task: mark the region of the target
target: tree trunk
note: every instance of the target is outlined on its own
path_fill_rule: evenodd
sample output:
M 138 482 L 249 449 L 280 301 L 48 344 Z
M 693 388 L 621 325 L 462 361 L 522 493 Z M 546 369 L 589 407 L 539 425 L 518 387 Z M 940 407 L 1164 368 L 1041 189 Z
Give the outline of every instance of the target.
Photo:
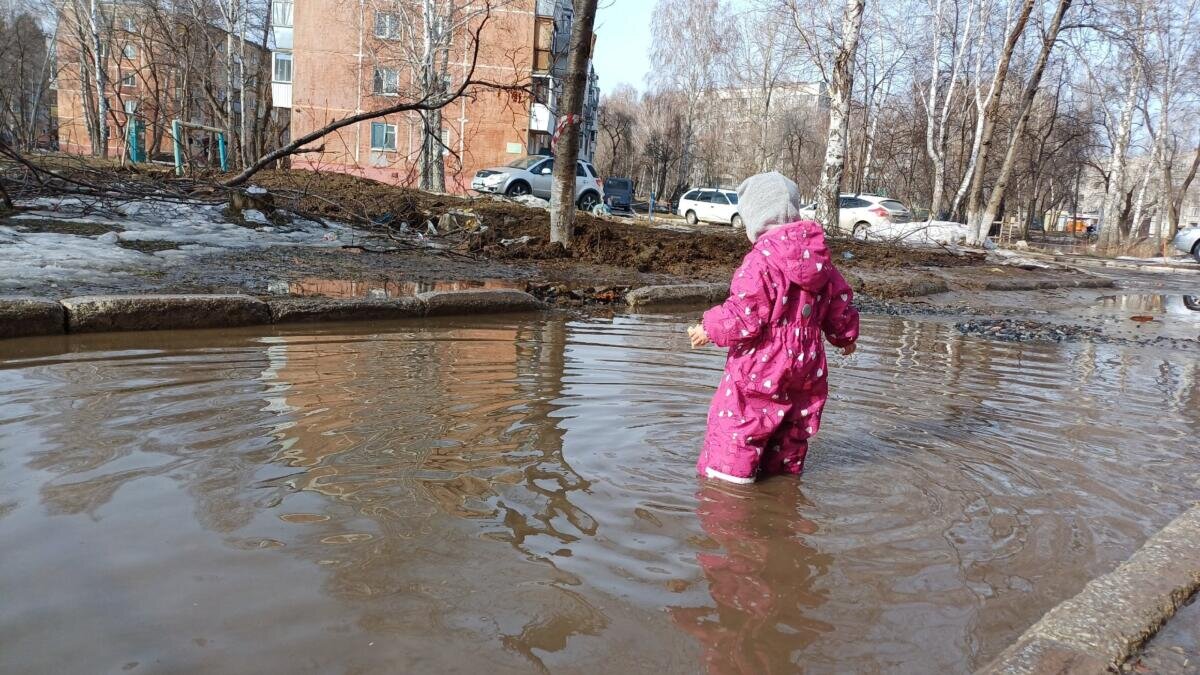
M 1059 0 L 1047 34 L 1043 38 L 1043 43 L 1037 62 L 1023 93 L 1021 107 L 999 175 L 988 200 L 982 211 L 977 210 L 979 200 L 982 196 L 983 163 L 977 168 L 976 181 L 977 191 L 972 192 L 972 199 L 977 207 L 970 212 L 975 215 L 973 221 L 969 220 L 968 225 L 974 227 L 974 235 L 972 243 L 979 245 L 986 240 L 991 224 L 999 212 L 1011 174 L 1019 144 L 1030 116 L 1043 73 L 1062 26 L 1063 17 L 1072 4 L 1074 0 Z M 989 137 L 985 142 L 990 142 L 990 132 Z
M 99 0 L 90 0 L 89 27 L 91 35 L 94 72 L 94 79 L 97 95 L 96 107 L 97 113 L 97 141 L 94 148 L 96 156 L 107 157 L 109 135 L 108 124 L 108 107 L 106 94 L 107 82 L 106 65 L 103 58 L 100 31 L 100 19 Z
M 562 129 L 555 151 L 554 177 L 551 192 L 551 242 L 557 242 L 569 249 L 572 244 L 575 209 L 576 165 L 578 157 L 580 130 L 585 99 L 594 22 L 597 8 L 597 0 L 575 0 L 573 21 L 569 50 L 569 67 L 564 88 L 563 105 L 560 110 Z
M 824 165 L 818 189 L 816 219 L 825 226 L 827 231 L 835 232 L 839 231 L 839 200 L 844 172 L 850 112 L 850 100 L 853 84 L 853 67 L 865 6 L 865 0 L 846 0 L 841 27 L 841 44 L 835 57 L 829 93 L 830 97 L 829 124 Z
M 1108 170 L 1108 180 L 1101 213 L 1100 228 L 1100 244 L 1104 249 L 1118 244 L 1121 238 L 1121 220 L 1119 216 L 1120 202 L 1124 189 L 1126 158 L 1130 141 L 1133 117 L 1138 101 L 1138 94 L 1141 88 L 1142 70 L 1141 39 L 1138 43 L 1139 47 L 1131 51 L 1132 67 L 1125 99 L 1123 105 Z M 1141 35 L 1143 5 L 1139 3 L 1137 15 L 1137 29 Z

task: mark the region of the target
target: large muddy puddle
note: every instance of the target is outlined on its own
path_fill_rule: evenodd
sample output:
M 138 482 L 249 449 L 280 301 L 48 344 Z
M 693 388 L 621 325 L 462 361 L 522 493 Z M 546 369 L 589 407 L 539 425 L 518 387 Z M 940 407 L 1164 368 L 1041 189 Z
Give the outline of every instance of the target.
M 833 399 L 804 476 L 735 489 L 700 482 L 693 467 L 722 353 L 687 350 L 682 317 L 641 316 L 576 320 L 537 318 L 309 328 L 267 335 L 246 332 L 88 336 L 0 344 L 0 672 L 533 672 L 964 672 L 989 660 L 1045 611 L 1115 565 L 1199 495 L 1200 363 L 1149 348 L 1083 343 L 1056 345 L 992 343 L 959 335 L 946 323 L 868 316 L 859 354 L 833 358 Z

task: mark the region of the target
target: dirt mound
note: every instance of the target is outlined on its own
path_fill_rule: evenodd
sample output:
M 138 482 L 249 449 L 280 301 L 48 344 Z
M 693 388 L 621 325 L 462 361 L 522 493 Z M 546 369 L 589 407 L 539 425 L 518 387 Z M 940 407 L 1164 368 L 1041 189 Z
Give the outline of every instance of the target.
M 397 228 L 402 223 L 420 227 L 450 210 L 472 210 L 488 228 L 485 236 L 464 239 L 464 251 L 503 261 L 543 261 L 552 265 L 584 263 L 630 268 L 641 272 L 703 278 L 726 277 L 748 251 L 749 243 L 741 233 L 683 232 L 653 228 L 637 221 L 619 222 L 577 213 L 575 242 L 569 253 L 557 244 L 549 244 L 549 211 L 532 208 L 494 197 L 471 198 L 430 194 L 344 174 L 301 171 L 271 171 L 257 175 L 254 181 L 291 200 L 296 208 L 306 212 L 382 228 Z M 883 244 L 837 239 L 829 242 L 838 267 L 882 270 L 905 267 L 946 267 L 979 264 L 980 257 L 958 256 L 936 249 L 912 249 Z

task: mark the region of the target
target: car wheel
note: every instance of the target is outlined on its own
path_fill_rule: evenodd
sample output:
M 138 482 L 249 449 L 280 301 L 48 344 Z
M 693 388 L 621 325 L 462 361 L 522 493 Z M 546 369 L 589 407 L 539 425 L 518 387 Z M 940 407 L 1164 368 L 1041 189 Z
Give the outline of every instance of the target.
M 698 219 L 696 213 L 691 210 L 687 211 L 685 218 L 688 224 L 692 225 L 696 225 L 698 223 Z
M 869 234 L 870 224 L 864 221 L 860 221 L 853 226 L 852 235 L 854 239 L 865 241 Z
M 732 218 L 731 222 L 731 226 L 736 229 L 744 229 L 744 223 L 742 218 L 739 214 L 735 214 Z
M 1192 254 L 1198 263 L 1200 263 L 1200 242 L 1199 240 L 1193 248 Z
M 513 197 L 528 195 L 531 193 L 530 185 L 522 181 L 516 181 L 509 185 L 505 193 L 506 196 Z
M 595 192 L 589 191 L 581 195 L 577 203 L 578 208 L 583 211 L 590 213 L 595 206 L 600 203 L 599 197 Z

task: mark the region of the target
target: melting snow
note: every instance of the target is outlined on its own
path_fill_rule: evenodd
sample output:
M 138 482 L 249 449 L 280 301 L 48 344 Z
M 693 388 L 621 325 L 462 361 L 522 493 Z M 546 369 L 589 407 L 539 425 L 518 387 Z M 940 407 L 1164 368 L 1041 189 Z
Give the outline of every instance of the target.
M 247 210 L 242 213 L 246 222 L 263 226 L 253 229 L 231 222 L 223 214 L 224 205 L 186 204 L 145 200 L 106 205 L 98 209 L 73 197 L 28 199 L 17 204 L 30 210 L 0 221 L 0 258 L 3 262 L 0 290 L 23 287 L 42 282 L 93 282 L 109 278 L 126 277 L 175 264 L 195 255 L 231 249 L 243 250 L 285 246 L 339 247 L 359 235 L 351 227 L 331 222 L 322 223 L 294 216 L 288 226 L 273 225 L 260 211 Z M 31 225 L 48 219 L 68 223 L 110 226 L 114 231 L 98 236 L 22 231 L 22 220 Z M 175 243 L 180 248 L 149 254 L 127 249 L 117 245 L 121 241 L 163 241 Z

